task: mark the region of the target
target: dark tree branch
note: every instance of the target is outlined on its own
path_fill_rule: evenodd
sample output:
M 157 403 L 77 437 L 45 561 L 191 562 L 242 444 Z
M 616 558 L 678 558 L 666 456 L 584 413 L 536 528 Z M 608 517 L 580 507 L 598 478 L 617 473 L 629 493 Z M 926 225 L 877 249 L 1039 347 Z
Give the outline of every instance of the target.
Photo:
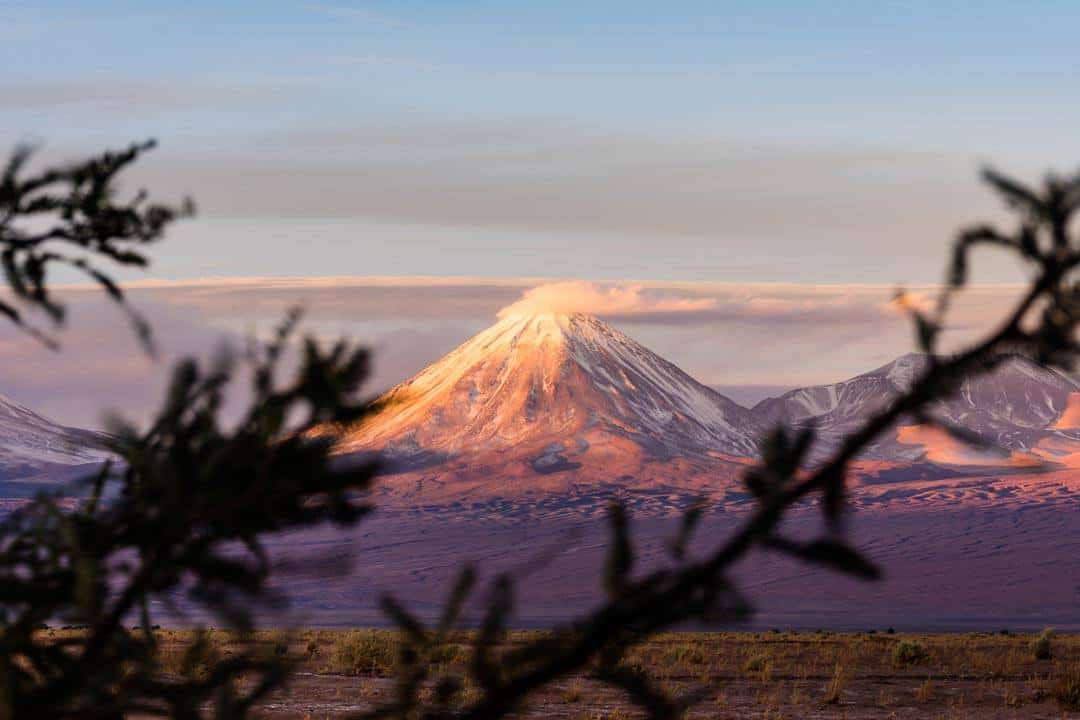
M 27 165 L 35 152 L 28 146 L 16 147 L 0 176 L 0 264 L 16 303 L 0 301 L 0 314 L 52 348 L 57 341 L 28 323 L 17 303 L 45 313 L 55 327 L 65 319 L 65 307 L 55 298 L 48 280 L 50 267 L 65 265 L 86 276 L 124 310 L 146 352 L 154 353 L 151 327 L 127 302 L 123 291 L 108 272 L 92 265 L 91 257 L 119 266 L 144 267 L 149 263 L 141 248 L 160 239 L 171 222 L 194 214 L 194 204 L 186 199 L 179 207 L 147 202 L 147 194 L 141 190 L 126 205 L 115 200 L 115 177 L 156 144 L 152 140 L 132 145 L 122 151 L 105 153 L 80 162 L 27 175 Z

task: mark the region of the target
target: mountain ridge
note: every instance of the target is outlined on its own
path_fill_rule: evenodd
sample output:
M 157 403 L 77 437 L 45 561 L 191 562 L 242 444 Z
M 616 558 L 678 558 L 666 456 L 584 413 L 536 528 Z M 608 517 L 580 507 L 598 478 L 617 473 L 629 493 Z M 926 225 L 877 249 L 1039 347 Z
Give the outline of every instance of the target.
M 73 471 L 100 463 L 108 454 L 102 447 L 104 435 L 91 431 L 61 425 L 0 394 L 0 481 L 13 481 L 49 479 L 68 476 Z
M 356 427 L 320 429 L 336 436 L 340 455 L 381 452 L 391 473 L 412 473 L 429 485 L 484 476 L 524 485 L 544 477 L 565 476 L 564 481 L 544 480 L 549 487 L 578 483 L 618 484 L 640 476 L 647 482 L 678 483 L 682 474 L 690 486 L 729 476 L 756 457 L 760 437 L 778 424 L 816 427 L 815 457 L 819 457 L 905 389 L 927 365 L 927 356 L 910 352 L 868 372 L 835 383 L 797 388 L 746 407 L 705 385 L 627 335 L 592 316 L 581 313 L 508 314 L 382 397 L 384 409 Z M 1074 380 L 1016 356 L 989 376 L 966 380 L 955 397 L 932 407 L 932 413 L 1005 449 L 1006 458 L 970 451 L 907 419 L 868 448 L 862 459 L 895 463 L 931 462 L 946 465 L 1012 464 L 1045 461 L 1080 464 L 1080 388 Z M 0 395 L 0 479 L 17 480 L 67 474 L 66 470 L 101 461 L 101 435 L 60 425 Z
M 702 482 L 721 464 L 744 463 L 756 456 L 760 437 L 777 425 L 814 425 L 818 432 L 814 455 L 818 458 L 909 386 L 928 363 L 927 356 L 910 352 L 873 370 L 836 383 L 799 388 L 745 407 L 702 383 L 611 326 L 585 313 L 508 315 L 383 396 L 391 409 L 339 435 L 342 453 L 376 449 L 389 458 L 394 472 L 422 471 L 428 485 L 443 476 L 459 481 L 484 473 L 516 478 L 567 472 L 573 481 L 588 483 L 666 474 L 686 473 Z M 1013 358 L 989 376 L 966 380 L 955 398 L 935 405 L 933 414 L 976 433 L 1010 453 L 1028 454 L 1054 440 L 1054 455 L 1068 454 L 1080 433 L 1054 426 L 1074 401 L 1080 417 L 1080 389 L 1074 381 L 1022 358 Z M 948 465 L 992 465 L 1002 461 L 998 456 L 963 450 L 907 419 L 869 448 L 863 459 L 901 463 L 933 462 Z
M 1008 356 L 992 373 L 964 379 L 954 396 L 931 405 L 927 410 L 928 415 L 957 426 L 1004 450 L 1026 453 L 1032 450 L 1049 435 L 1065 429 L 1051 427 L 1065 413 L 1080 388 L 1074 380 L 1019 355 Z M 908 353 L 875 369 L 835 383 L 797 388 L 778 397 L 761 400 L 751 409 L 765 425 L 813 426 L 818 430 L 819 448 L 823 451 L 834 445 L 907 389 L 929 364 L 929 356 L 919 353 Z M 868 450 L 866 456 L 905 460 L 920 459 L 917 436 L 929 441 L 926 434 L 907 429 L 916 424 L 910 418 L 898 423 L 898 433 L 878 439 Z

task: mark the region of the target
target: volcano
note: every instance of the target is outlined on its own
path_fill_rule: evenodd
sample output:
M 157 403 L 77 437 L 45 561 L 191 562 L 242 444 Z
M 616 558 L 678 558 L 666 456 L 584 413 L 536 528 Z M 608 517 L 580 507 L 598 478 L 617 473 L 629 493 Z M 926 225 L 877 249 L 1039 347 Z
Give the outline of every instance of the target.
M 358 426 L 346 429 L 339 443 L 344 453 L 378 449 L 398 473 L 439 465 L 448 474 L 498 470 L 501 478 L 568 473 L 578 479 L 608 479 L 641 475 L 650 464 L 680 462 L 701 469 L 714 461 L 754 455 L 757 431 L 752 412 L 698 381 L 618 330 L 587 314 L 542 313 L 507 316 L 384 396 L 385 410 Z

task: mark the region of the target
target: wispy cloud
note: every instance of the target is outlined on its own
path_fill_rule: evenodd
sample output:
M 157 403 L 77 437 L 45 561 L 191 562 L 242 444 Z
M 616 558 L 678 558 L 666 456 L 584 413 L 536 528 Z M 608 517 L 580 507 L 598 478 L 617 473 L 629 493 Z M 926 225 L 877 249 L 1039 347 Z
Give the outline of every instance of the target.
M 142 354 L 121 313 L 90 285 L 67 286 L 59 292 L 71 309 L 70 327 L 59 334 L 64 349 L 53 354 L 6 324 L 0 322 L 0 391 L 63 422 L 96 426 L 106 407 L 135 418 L 145 417 L 160 401 L 172 361 L 187 353 L 208 357 L 223 339 L 241 346 L 247 337 L 265 337 L 291 306 L 305 308 L 304 330 L 328 341 L 345 336 L 373 348 L 375 373 L 367 387 L 373 393 L 404 380 L 496 320 L 499 310 L 544 308 L 597 313 L 705 383 L 727 386 L 761 384 L 791 387 L 839 380 L 881 365 L 912 348 L 913 336 L 908 320 L 889 307 L 895 288 L 884 285 L 833 285 L 559 281 L 516 278 L 436 277 L 317 277 L 271 278 L 239 277 L 126 283 L 129 300 L 152 320 L 162 346 L 163 360 L 155 364 Z M 971 287 L 957 299 L 945 342 L 949 345 L 968 340 L 998 317 L 1022 289 L 1018 286 Z M 936 289 L 916 286 L 913 291 L 929 298 Z
M 764 277 L 793 277 L 792 265 L 812 272 L 818 279 L 868 276 L 883 279 L 882 258 L 890 258 L 891 281 L 929 278 L 921 269 L 932 263 L 934 278 L 950 232 L 975 217 L 997 217 L 999 209 L 974 179 L 974 164 L 968 157 L 866 148 L 749 146 L 710 136 L 688 138 L 609 131 L 584 125 L 527 118 L 502 121 L 441 120 L 352 123 L 258 132 L 210 156 L 187 154 L 180 165 L 147 170 L 144 183 L 166 189 L 196 187 L 207 215 L 256 218 L 349 218 L 371 223 L 486 232 L 512 232 L 538 236 L 533 249 L 548 268 L 556 266 L 552 255 L 567 235 L 587 237 L 579 248 L 585 262 L 616 263 L 621 252 L 641 263 L 685 264 L 698 257 L 701 273 L 723 278 L 726 267 L 754 265 Z M 482 261 L 489 272 L 514 272 L 490 253 Z
M 88 79 L 63 82 L 13 83 L 0 83 L 0 94 L 4 99 L 4 110 L 31 109 L 48 109 L 72 105 L 94 105 L 99 109 L 160 111 L 211 106 L 244 108 L 279 99 L 283 89 L 295 89 L 295 84 L 221 84 L 194 82 L 183 83 L 169 82 L 148 83 L 114 82 L 106 83 Z
M 542 285 L 527 290 L 520 299 L 497 312 L 500 318 L 525 314 L 550 313 L 563 314 L 581 312 L 605 316 L 628 316 L 649 314 L 692 313 L 709 310 L 715 307 L 716 299 L 704 297 L 692 298 L 650 293 L 640 284 L 602 286 L 595 283 L 580 281 L 564 281 Z

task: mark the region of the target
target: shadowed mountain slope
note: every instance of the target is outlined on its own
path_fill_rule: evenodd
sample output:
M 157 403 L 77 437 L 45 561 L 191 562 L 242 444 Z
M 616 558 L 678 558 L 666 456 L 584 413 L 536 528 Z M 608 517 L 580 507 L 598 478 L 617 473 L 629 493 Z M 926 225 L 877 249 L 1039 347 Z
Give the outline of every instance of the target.
M 0 396 L 0 481 L 35 479 L 66 479 L 74 469 L 79 471 L 104 459 L 107 455 L 101 448 L 103 436 L 93 432 L 62 426 L 5 397 Z
M 1080 438 L 1059 422 L 1079 388 L 1071 379 L 1019 356 L 1008 359 L 991 374 L 966 379 L 954 396 L 933 406 L 928 414 L 976 435 L 987 442 L 1013 452 L 1026 453 L 1049 437 Z M 926 355 L 908 354 L 872 371 L 838 383 L 798 389 L 760 402 L 752 408 L 756 421 L 766 426 L 782 423 L 794 426 L 813 425 L 819 431 L 821 452 L 836 444 L 908 388 L 930 362 Z M 894 460 L 917 460 L 925 454 L 945 461 L 940 446 L 949 445 L 948 455 L 961 462 L 993 460 L 993 455 L 965 449 L 938 431 L 915 426 L 907 420 L 895 432 L 876 443 L 866 456 Z

